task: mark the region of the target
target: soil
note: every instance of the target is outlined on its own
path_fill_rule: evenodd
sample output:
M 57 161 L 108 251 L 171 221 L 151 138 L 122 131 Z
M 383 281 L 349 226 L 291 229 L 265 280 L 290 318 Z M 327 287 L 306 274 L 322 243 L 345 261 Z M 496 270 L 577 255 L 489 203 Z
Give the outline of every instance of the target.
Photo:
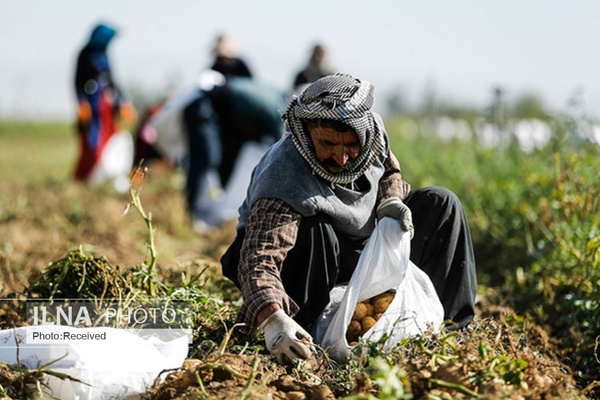
M 433 396 L 440 398 L 472 398 L 462 390 L 463 387 L 486 398 L 537 399 L 568 398 L 577 392 L 575 380 L 561 353 L 559 344 L 552 339 L 544 328 L 524 319 L 509 308 L 503 307 L 500 300 L 485 297 L 477 304 L 477 317 L 468 331 L 456 334 L 456 357 L 446 362 L 433 362 L 430 354 L 415 346 L 405 346 L 388 358 L 402 371 L 405 386 L 418 398 Z M 80 246 L 106 258 L 115 266 L 133 266 L 147 258 L 147 229 L 135 209 L 123 214 L 129 199 L 128 194 L 117 194 L 108 189 L 93 189 L 76 183 L 63 185 L 49 183 L 43 186 L 20 184 L 13 188 L 14 206 L 0 213 L 0 296 L 5 297 L 14 291 L 22 291 L 41 269 Z M 300 365 L 278 365 L 265 351 L 250 355 L 237 353 L 232 346 L 224 351 L 197 352 L 177 370 L 165 371 L 143 398 L 149 400 L 213 398 L 279 399 L 296 400 L 335 399 L 357 394 L 365 395 L 377 393 L 378 387 L 363 369 L 347 369 L 343 379 L 334 374 L 335 368 L 323 353 Z M 216 263 L 235 235 L 235 221 L 210 233 L 198 234 L 194 232 L 186 215 L 181 189 L 181 180 L 170 174 L 148 181 L 140 194 L 145 209 L 152 212 L 158 256 L 159 273 L 168 278 L 184 271 L 191 275 L 202 267 L 194 259 L 209 258 Z M 506 385 L 493 380 L 476 383 L 483 359 L 479 343 L 487 342 L 493 354 L 525 360 L 528 366 L 522 370 L 522 384 Z M 10 308 L 0 308 L 0 322 L 5 324 L 16 318 Z M 434 350 L 439 350 L 440 342 L 433 339 L 427 345 Z M 460 390 L 432 383 L 440 381 L 448 382 Z
M 405 386 L 411 389 L 416 398 L 424 398 L 430 394 L 441 398 L 474 398 L 460 391 L 447 387 L 437 387 L 430 382 L 440 380 L 466 388 L 487 399 L 537 399 L 570 398 L 574 395 L 575 381 L 557 355 L 555 345 L 535 324 L 526 324 L 526 329 L 520 333 L 510 329 L 503 319 L 515 314 L 505 308 L 498 320 L 490 317 L 477 318 L 470 330 L 460 335 L 457 361 L 448 362 L 432 368 L 430 355 L 415 350 L 412 345 L 398 351 L 394 364 L 400 366 L 406 375 Z M 252 399 L 329 399 L 344 398 L 351 395 L 376 395 L 377 387 L 366 372 L 357 370 L 351 377 L 349 386 L 341 386 L 339 380 L 332 379 L 332 365 L 323 354 L 299 365 L 280 366 L 266 353 L 249 356 L 227 353 L 221 355 L 213 353 L 185 361 L 181 369 L 167 373 L 163 382 L 158 381 L 144 396 L 144 400 L 208 398 L 224 399 L 238 396 L 244 392 Z M 471 379 L 479 368 L 481 357 L 478 344 L 483 341 L 491 343 L 496 351 L 505 346 L 516 358 L 525 359 L 529 366 L 523 371 L 523 382 L 519 385 L 506 385 L 494 380 L 475 385 Z M 480 309 L 485 316 L 488 311 Z

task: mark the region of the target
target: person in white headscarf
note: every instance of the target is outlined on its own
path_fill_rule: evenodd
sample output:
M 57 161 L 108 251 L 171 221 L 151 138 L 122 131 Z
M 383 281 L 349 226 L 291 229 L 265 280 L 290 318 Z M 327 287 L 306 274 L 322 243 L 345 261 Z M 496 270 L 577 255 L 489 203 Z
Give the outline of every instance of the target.
M 389 139 L 380 116 L 373 112 L 374 89 L 372 84 L 347 74 L 334 74 L 319 79 L 291 100 L 283 117 L 287 134 L 270 148 L 254 170 L 245 201 L 240 209 L 236 238 L 221 260 L 224 274 L 240 288 L 244 302 L 238 314 L 238 321 L 245 323 L 248 331 L 263 329 L 268 350 L 279 359 L 308 358 L 313 324 L 329 301 L 329 292 L 337 284 L 348 282 L 355 268 L 361 251 L 381 218 L 390 217 L 400 220 L 401 228 L 411 234 L 411 260 L 428 274 L 444 307 L 445 319 L 454 321 L 454 328 L 463 328 L 473 319 L 476 288 L 475 261 L 465 213 L 457 196 L 445 188 L 433 187 L 413 190 L 402 178 L 398 161 L 390 149 Z
M 239 56 L 238 44 L 234 37 L 229 33 L 225 32 L 218 36 L 215 45 L 213 49 L 213 53 L 215 57 L 211 69 L 222 74 L 227 78 L 235 76 L 242 77 L 253 77 L 250 69 L 244 60 Z

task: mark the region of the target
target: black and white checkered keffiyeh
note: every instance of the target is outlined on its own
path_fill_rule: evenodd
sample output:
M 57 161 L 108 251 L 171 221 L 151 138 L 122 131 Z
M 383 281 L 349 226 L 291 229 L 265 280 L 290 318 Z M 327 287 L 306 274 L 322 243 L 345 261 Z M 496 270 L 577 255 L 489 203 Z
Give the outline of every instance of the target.
M 319 79 L 305 89 L 299 97 L 294 97 L 289 104 L 283 117 L 286 128 L 292 135 L 293 141 L 296 147 L 305 160 L 309 163 L 314 172 L 331 183 L 346 184 L 354 181 L 362 175 L 371 165 L 378 155 L 382 153 L 384 149 L 383 137 L 371 111 L 374 99 L 374 86 L 369 82 L 358 79 L 350 75 L 337 73 Z M 344 167 L 344 171 L 337 173 L 330 172 L 317 158 L 312 140 L 303 120 L 310 119 L 330 119 L 342 122 L 354 129 L 357 134 L 361 147 L 356 159 L 348 161 Z

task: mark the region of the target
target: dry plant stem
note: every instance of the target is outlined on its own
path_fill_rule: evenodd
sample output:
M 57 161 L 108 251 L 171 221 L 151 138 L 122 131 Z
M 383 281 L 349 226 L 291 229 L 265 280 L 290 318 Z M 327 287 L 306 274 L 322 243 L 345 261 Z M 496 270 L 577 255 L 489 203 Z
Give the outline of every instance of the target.
M 600 336 L 597 336 L 595 340 L 595 344 L 594 351 L 595 358 L 598 363 L 599 364 L 600 364 L 600 360 L 598 356 L 598 349 L 600 340 Z
M 212 399 L 213 398 L 209 396 L 207 392 L 206 394 L 206 390 L 204 387 L 204 383 L 203 385 L 202 380 L 197 374 L 196 376 L 196 381 L 198 384 L 198 388 L 199 386 L 200 390 L 204 396 L 204 397 L 208 399 Z
M 250 378 L 240 373 L 230 366 L 225 364 L 218 364 L 208 363 L 210 364 L 205 364 L 200 368 L 215 369 L 220 369 L 225 371 L 238 378 L 246 380 Z
M 41 386 L 40 381 L 36 381 L 36 388 L 37 392 L 36 395 L 39 396 L 43 396 L 43 390 Z
M 255 356 L 251 371 L 250 376 L 246 384 L 242 390 L 239 395 L 239 400 L 243 400 L 251 396 L 251 393 L 248 393 L 248 392 L 254 381 L 256 375 L 256 371 L 258 367 L 259 361 L 258 357 Z
M 226 333 L 217 351 L 216 356 L 210 363 L 206 363 L 202 365 L 202 368 L 215 369 L 220 369 L 224 370 L 228 372 L 232 375 L 242 379 L 253 379 L 252 375 L 249 377 L 244 376 L 234 369 L 228 365 L 224 364 L 216 363 L 224 355 L 226 350 L 226 346 L 232 334 L 235 327 L 241 325 L 236 323 L 230 330 L 226 330 Z M 235 355 L 233 356 L 241 357 L 241 355 Z
M 248 342 L 246 342 L 242 349 L 239 351 L 239 355 L 242 355 L 247 349 L 249 345 Z
M 25 392 L 24 391 L 25 382 L 23 370 L 22 365 L 20 359 L 20 344 L 17 338 L 16 331 L 14 328 L 13 332 L 13 336 L 15 340 L 16 348 L 16 353 L 17 363 L 21 381 L 20 385 L 21 387 L 21 393 Z
M 201 379 L 198 375 L 196 375 L 197 379 L 197 382 L 200 389 L 205 398 L 210 400 L 215 399 L 208 395 Z
M 156 263 L 156 249 L 154 243 L 154 237 L 151 217 L 152 217 L 151 213 L 146 214 L 142 206 L 138 191 L 134 189 L 134 185 L 133 182 L 135 178 L 143 169 L 140 164 L 131 176 L 129 190 L 131 201 L 131 205 L 133 205 L 147 225 L 148 233 L 148 247 L 150 254 L 150 262 L 148 266 L 149 282 L 149 295 L 154 296 L 154 271 Z
M 598 387 L 600 387 L 600 381 L 594 380 L 594 381 L 590 383 L 587 387 L 583 389 L 582 394 L 586 395 L 588 393 Z
M 217 359 L 218 359 L 224 354 L 226 350 L 227 344 L 230 339 L 234 329 L 239 326 L 244 325 L 242 324 L 234 324 L 234 326 L 230 329 L 228 331 L 226 325 L 225 328 L 226 333 L 223 339 L 220 344 L 217 354 Z
M 55 377 L 61 380 L 68 380 L 82 384 L 87 386 L 91 386 L 84 381 L 73 377 L 67 374 L 48 369 L 46 368 L 63 359 L 66 355 L 41 366 L 36 369 L 28 370 L 24 372 L 20 368 L 20 376 L 11 382 L 10 381 L 9 386 L 19 385 L 22 394 L 25 390 L 25 385 L 27 381 L 30 377 L 41 377 L 42 375 L 46 375 Z M 40 382 L 38 379 L 35 384 L 39 386 Z M 42 393 L 41 388 L 40 389 L 40 393 Z
M 504 323 L 504 328 L 509 345 L 510 349 L 516 358 L 519 358 L 519 355 L 516 349 L 512 338 L 510 334 L 510 330 L 509 329 L 508 324 Z
M 239 396 L 239 400 L 244 400 L 250 398 L 259 390 L 266 385 L 267 382 L 275 371 L 276 367 L 274 366 L 265 376 L 254 389 L 250 390 L 249 389 L 255 378 L 259 363 L 259 358 L 256 356 L 253 364 L 251 376 L 243 390 L 241 391 Z
M 455 390 L 467 395 L 477 398 L 482 398 L 482 395 L 479 394 L 469 389 L 462 385 L 448 382 L 442 380 L 430 378 L 429 381 L 439 386 Z

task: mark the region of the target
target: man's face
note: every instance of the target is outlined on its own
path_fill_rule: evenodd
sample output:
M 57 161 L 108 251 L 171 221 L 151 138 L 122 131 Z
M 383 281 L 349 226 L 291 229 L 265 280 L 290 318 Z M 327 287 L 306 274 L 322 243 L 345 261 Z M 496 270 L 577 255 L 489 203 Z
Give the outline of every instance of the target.
M 360 144 L 357 135 L 354 130 L 350 129 L 344 132 L 339 132 L 333 129 L 323 127 L 319 125 L 311 128 L 309 132 L 315 148 L 317 159 L 321 162 L 333 173 L 338 173 L 344 170 L 343 166 L 350 160 L 354 159 L 358 156 L 360 149 Z

